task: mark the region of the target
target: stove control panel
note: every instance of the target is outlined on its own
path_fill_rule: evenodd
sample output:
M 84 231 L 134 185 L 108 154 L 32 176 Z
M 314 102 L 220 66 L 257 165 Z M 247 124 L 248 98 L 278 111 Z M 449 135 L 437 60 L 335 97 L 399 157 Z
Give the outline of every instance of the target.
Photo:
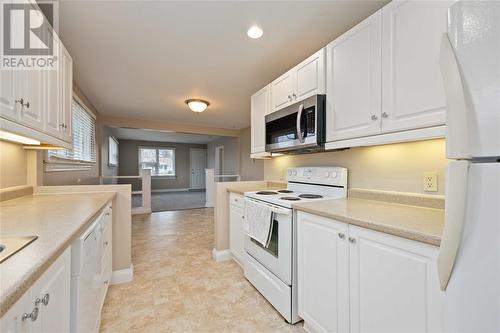
M 310 184 L 315 184 L 337 186 L 347 187 L 347 169 L 339 167 L 290 167 L 287 171 L 287 182 L 294 182 Z

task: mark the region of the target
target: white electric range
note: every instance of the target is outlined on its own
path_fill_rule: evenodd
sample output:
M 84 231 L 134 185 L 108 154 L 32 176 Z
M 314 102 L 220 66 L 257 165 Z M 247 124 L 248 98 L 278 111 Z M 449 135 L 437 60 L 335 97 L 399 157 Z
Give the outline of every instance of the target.
M 245 251 L 247 255 L 244 270 L 245 276 L 280 313 L 289 323 L 295 323 L 300 320 L 297 309 L 297 297 L 296 246 L 297 242 L 296 227 L 296 218 L 293 208 L 293 203 L 315 201 L 328 199 L 345 198 L 347 194 L 347 169 L 338 167 L 303 167 L 299 168 L 288 168 L 287 173 L 287 189 L 272 191 L 261 191 L 245 192 L 245 200 L 250 200 L 272 209 L 272 224 L 269 245 L 265 247 L 247 235 L 245 239 Z

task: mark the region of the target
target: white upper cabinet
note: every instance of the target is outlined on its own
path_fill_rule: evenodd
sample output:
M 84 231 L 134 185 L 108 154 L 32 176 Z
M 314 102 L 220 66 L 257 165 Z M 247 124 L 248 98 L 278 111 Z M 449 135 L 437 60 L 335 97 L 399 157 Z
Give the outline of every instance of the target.
M 387 132 L 441 125 L 445 123 L 445 96 L 439 68 L 439 58 L 442 35 L 447 32 L 447 10 L 452 1 L 393 1 L 382 8 L 382 32 L 382 114 L 384 118 L 382 124 L 382 131 Z
M 251 96 L 251 154 L 265 153 L 265 116 L 269 113 L 270 105 L 270 85 L 268 85 L 263 88 Z
M 305 60 L 295 67 L 295 73 L 296 77 L 295 81 L 296 85 L 295 90 L 292 95 L 294 102 L 302 100 L 317 94 L 325 94 L 325 49 L 323 48 Z
M 349 225 L 350 265 L 350 314 L 351 322 L 350 331 L 354 333 L 359 332 L 443 332 L 442 319 L 443 294 L 440 290 L 436 264 L 438 249 L 433 246 Z
M 72 81 L 72 59 L 54 30 L 49 26 L 43 31 L 53 42 L 55 68 L 45 68 L 37 69 L 33 68 L 12 70 L 2 69 L 0 77 L 0 117 L 4 120 L 1 125 L 4 130 L 29 137 L 45 143 L 71 149 L 72 134 L 71 121 Z M 35 8 L 30 15 L 43 15 L 37 9 L 37 4 L 33 1 L 25 1 Z
M 73 61 L 69 53 L 62 43 L 60 43 L 59 62 L 60 87 L 59 91 L 60 95 L 60 109 L 59 111 L 62 125 L 61 130 L 61 138 L 65 141 L 71 143 L 72 141 L 72 110 L 73 88 Z
M 287 72 L 276 79 L 271 84 L 271 111 L 274 112 L 287 106 L 316 94 L 325 94 L 325 67 L 324 63 L 325 57 L 325 49 L 323 48 Z
M 349 248 L 347 239 L 348 225 L 301 212 L 297 212 L 298 217 L 297 230 L 298 239 L 297 243 L 298 261 L 298 308 L 299 316 L 304 319 L 307 332 L 347 332 L 349 328 L 349 293 L 348 289 L 349 279 Z
M 291 70 L 284 74 L 275 80 L 271 83 L 272 95 L 272 111 L 278 110 L 291 104 L 293 100 L 292 94 L 294 93 L 294 76 L 293 70 Z
M 326 113 L 327 128 L 326 141 L 332 141 L 376 134 L 380 133 L 381 99 L 381 10 L 374 14 L 335 40 L 327 45 L 327 66 L 327 84 Z

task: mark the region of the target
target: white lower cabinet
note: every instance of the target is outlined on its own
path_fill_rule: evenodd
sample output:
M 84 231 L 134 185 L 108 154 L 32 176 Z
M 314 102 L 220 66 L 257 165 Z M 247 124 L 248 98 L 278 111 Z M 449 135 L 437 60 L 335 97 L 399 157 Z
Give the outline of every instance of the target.
M 245 236 L 243 227 L 244 223 L 244 210 L 245 206 L 244 197 L 234 193 L 230 193 L 230 212 L 229 216 L 230 226 L 230 250 L 234 258 L 240 265 L 244 265 L 245 252 L 244 245 L 244 236 Z
M 3 333 L 26 332 L 69 332 L 70 328 L 70 291 L 71 269 L 71 260 L 70 249 L 68 248 L 43 274 L 33 285 L 11 308 L 0 320 L 0 331 Z
M 310 332 L 442 332 L 442 293 L 439 288 L 436 263 L 438 248 L 433 246 L 371 230 L 353 226 L 340 222 L 298 211 L 298 270 L 299 314 L 305 321 L 304 327 Z

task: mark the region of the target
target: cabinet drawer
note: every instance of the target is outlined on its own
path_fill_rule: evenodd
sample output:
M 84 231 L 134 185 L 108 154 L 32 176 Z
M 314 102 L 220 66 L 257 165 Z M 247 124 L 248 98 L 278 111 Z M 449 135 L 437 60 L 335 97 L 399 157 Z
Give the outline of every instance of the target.
M 230 204 L 238 207 L 244 209 L 245 207 L 245 201 L 244 196 L 234 193 L 230 193 L 229 200 L 230 200 Z

